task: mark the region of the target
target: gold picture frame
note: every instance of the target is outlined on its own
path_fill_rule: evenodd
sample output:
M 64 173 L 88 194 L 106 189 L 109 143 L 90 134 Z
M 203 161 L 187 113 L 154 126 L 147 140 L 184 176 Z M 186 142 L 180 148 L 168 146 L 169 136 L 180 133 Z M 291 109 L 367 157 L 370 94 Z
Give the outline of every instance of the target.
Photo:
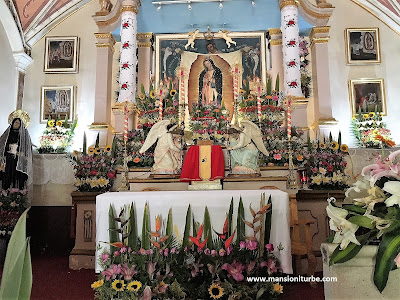
M 57 118 L 64 119 L 67 117 L 69 122 L 73 122 L 75 118 L 76 101 L 75 94 L 76 90 L 75 86 L 71 85 L 66 86 L 42 86 L 41 89 L 40 116 L 40 123 L 46 123 L 49 119 L 53 119 Z
M 79 39 L 77 36 L 70 36 L 68 37 L 45 37 L 44 73 L 78 73 Z
M 381 56 L 379 34 L 379 28 L 347 28 L 345 31 L 347 64 L 350 65 L 357 65 L 376 64 L 381 63 Z
M 387 116 L 387 109 L 385 95 L 384 78 L 377 78 L 375 79 L 353 79 L 349 80 L 349 90 L 351 107 L 352 111 L 352 115 L 357 115 L 360 109 L 362 113 L 368 113 L 377 111 L 383 113 L 381 114 Z

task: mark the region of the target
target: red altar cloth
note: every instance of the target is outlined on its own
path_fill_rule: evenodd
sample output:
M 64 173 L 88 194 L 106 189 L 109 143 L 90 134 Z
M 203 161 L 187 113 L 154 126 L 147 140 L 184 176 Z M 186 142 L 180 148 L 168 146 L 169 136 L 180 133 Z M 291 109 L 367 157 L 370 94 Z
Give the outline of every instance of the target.
M 183 165 L 181 174 L 180 181 L 184 182 L 197 181 L 202 181 L 199 174 L 199 146 L 191 146 L 188 151 L 185 157 Z M 223 179 L 225 169 L 223 152 L 221 146 L 217 145 L 211 145 L 211 176 L 210 181 L 217 179 Z

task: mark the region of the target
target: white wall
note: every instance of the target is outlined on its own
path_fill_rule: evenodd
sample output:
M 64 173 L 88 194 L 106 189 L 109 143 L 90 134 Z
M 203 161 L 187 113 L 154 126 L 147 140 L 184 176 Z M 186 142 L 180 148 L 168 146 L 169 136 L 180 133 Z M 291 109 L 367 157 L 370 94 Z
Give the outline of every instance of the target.
M 78 124 L 72 149 L 78 149 L 82 147 L 82 140 L 84 130 L 88 136 L 88 144 L 93 143 L 97 132 L 89 131 L 88 127 L 93 121 L 95 90 L 96 54 L 96 40 L 94 35 L 97 31 L 97 27 L 92 17 L 99 9 L 99 5 L 97 1 L 91 1 L 54 28 L 44 37 L 37 42 L 32 47 L 32 57 L 34 61 L 28 68 L 25 80 L 24 100 L 23 107 L 30 115 L 32 121 L 30 129 L 30 133 L 34 144 L 39 145 L 39 139 L 45 127 L 45 124 L 40 124 L 40 108 L 41 86 L 66 85 L 74 85 L 76 88 L 76 96 Z M 46 36 L 78 36 L 80 40 L 79 61 L 79 71 L 75 74 L 44 74 L 44 62 L 45 40 Z
M 349 79 L 370 78 L 384 78 L 388 116 L 383 118 L 392 133 L 392 137 L 398 145 L 400 142 L 400 133 L 398 130 L 400 123 L 400 36 L 375 17 L 359 6 L 352 2 L 347 0 L 333 1 L 335 9 L 328 25 L 331 25 L 329 47 L 329 58 L 333 115 L 334 118 L 339 121 L 339 126 L 342 133 L 343 142 L 352 145 L 354 141 L 351 129 L 351 110 L 348 83 Z M 380 64 L 359 66 L 353 65 L 346 65 L 346 61 L 345 28 L 361 28 L 365 27 L 378 27 L 380 32 L 381 55 L 382 61 Z
M 15 62 L 12 54 L 12 50 L 6 33 L 2 23 L 0 19 L 0 88 L 0 136 L 8 126 L 8 117 L 10 113 L 16 109 L 16 94 L 17 76 L 17 72 Z

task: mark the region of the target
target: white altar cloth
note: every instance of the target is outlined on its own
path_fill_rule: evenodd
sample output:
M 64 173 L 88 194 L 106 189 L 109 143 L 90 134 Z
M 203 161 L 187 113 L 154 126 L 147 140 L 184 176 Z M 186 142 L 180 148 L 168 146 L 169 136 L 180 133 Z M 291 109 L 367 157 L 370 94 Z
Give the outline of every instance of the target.
M 191 210 L 196 222 L 203 223 L 204 210 L 207 205 L 209 212 L 212 226 L 217 232 L 221 232 L 224 224 L 226 214 L 229 209 L 232 196 L 234 200 L 234 209 L 233 226 L 236 227 L 237 211 L 239 200 L 241 195 L 243 201 L 246 220 L 250 221 L 252 217 L 249 208 L 250 203 L 255 211 L 259 208 L 261 194 L 266 193 L 266 202 L 270 194 L 272 197 L 272 220 L 270 242 L 274 244 L 274 253 L 280 259 L 284 273 L 292 274 L 292 269 L 290 231 L 289 210 L 289 201 L 288 194 L 279 190 L 216 190 L 214 191 L 166 191 L 144 192 L 119 192 L 100 194 L 96 199 L 96 245 L 105 248 L 109 245 L 100 242 L 109 242 L 108 225 L 108 213 L 110 204 L 113 204 L 116 212 L 118 215 L 122 206 L 135 203 L 138 227 L 138 232 L 141 233 L 143 210 L 144 212 L 145 203 L 148 202 L 152 229 L 154 229 L 156 216 L 161 213 L 163 221 L 166 221 L 169 209 L 172 208 L 173 220 L 173 224 L 177 225 L 182 239 L 184 230 L 187 209 L 189 204 L 191 205 Z M 96 272 L 102 271 L 97 263 L 102 251 L 96 250 Z M 253 233 L 250 228 L 246 225 L 246 235 L 249 236 Z

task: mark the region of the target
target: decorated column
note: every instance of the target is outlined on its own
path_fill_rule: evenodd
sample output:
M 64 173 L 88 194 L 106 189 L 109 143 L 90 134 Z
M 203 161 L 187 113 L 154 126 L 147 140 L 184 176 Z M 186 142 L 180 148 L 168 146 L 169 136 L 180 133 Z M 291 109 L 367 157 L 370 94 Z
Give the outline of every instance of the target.
M 283 89 L 284 77 L 283 61 L 282 40 L 282 31 L 278 28 L 274 28 L 267 30 L 269 31 L 270 39 L 269 43 L 270 45 L 271 69 L 269 70 L 269 74 L 274 82 L 275 82 L 278 75 L 280 78 L 279 85 L 279 89 L 281 90 Z
M 296 97 L 302 97 L 301 84 L 300 66 L 299 43 L 298 9 L 296 0 L 280 0 L 281 19 L 282 42 L 284 77 L 284 91 L 288 94 L 290 94 Z

